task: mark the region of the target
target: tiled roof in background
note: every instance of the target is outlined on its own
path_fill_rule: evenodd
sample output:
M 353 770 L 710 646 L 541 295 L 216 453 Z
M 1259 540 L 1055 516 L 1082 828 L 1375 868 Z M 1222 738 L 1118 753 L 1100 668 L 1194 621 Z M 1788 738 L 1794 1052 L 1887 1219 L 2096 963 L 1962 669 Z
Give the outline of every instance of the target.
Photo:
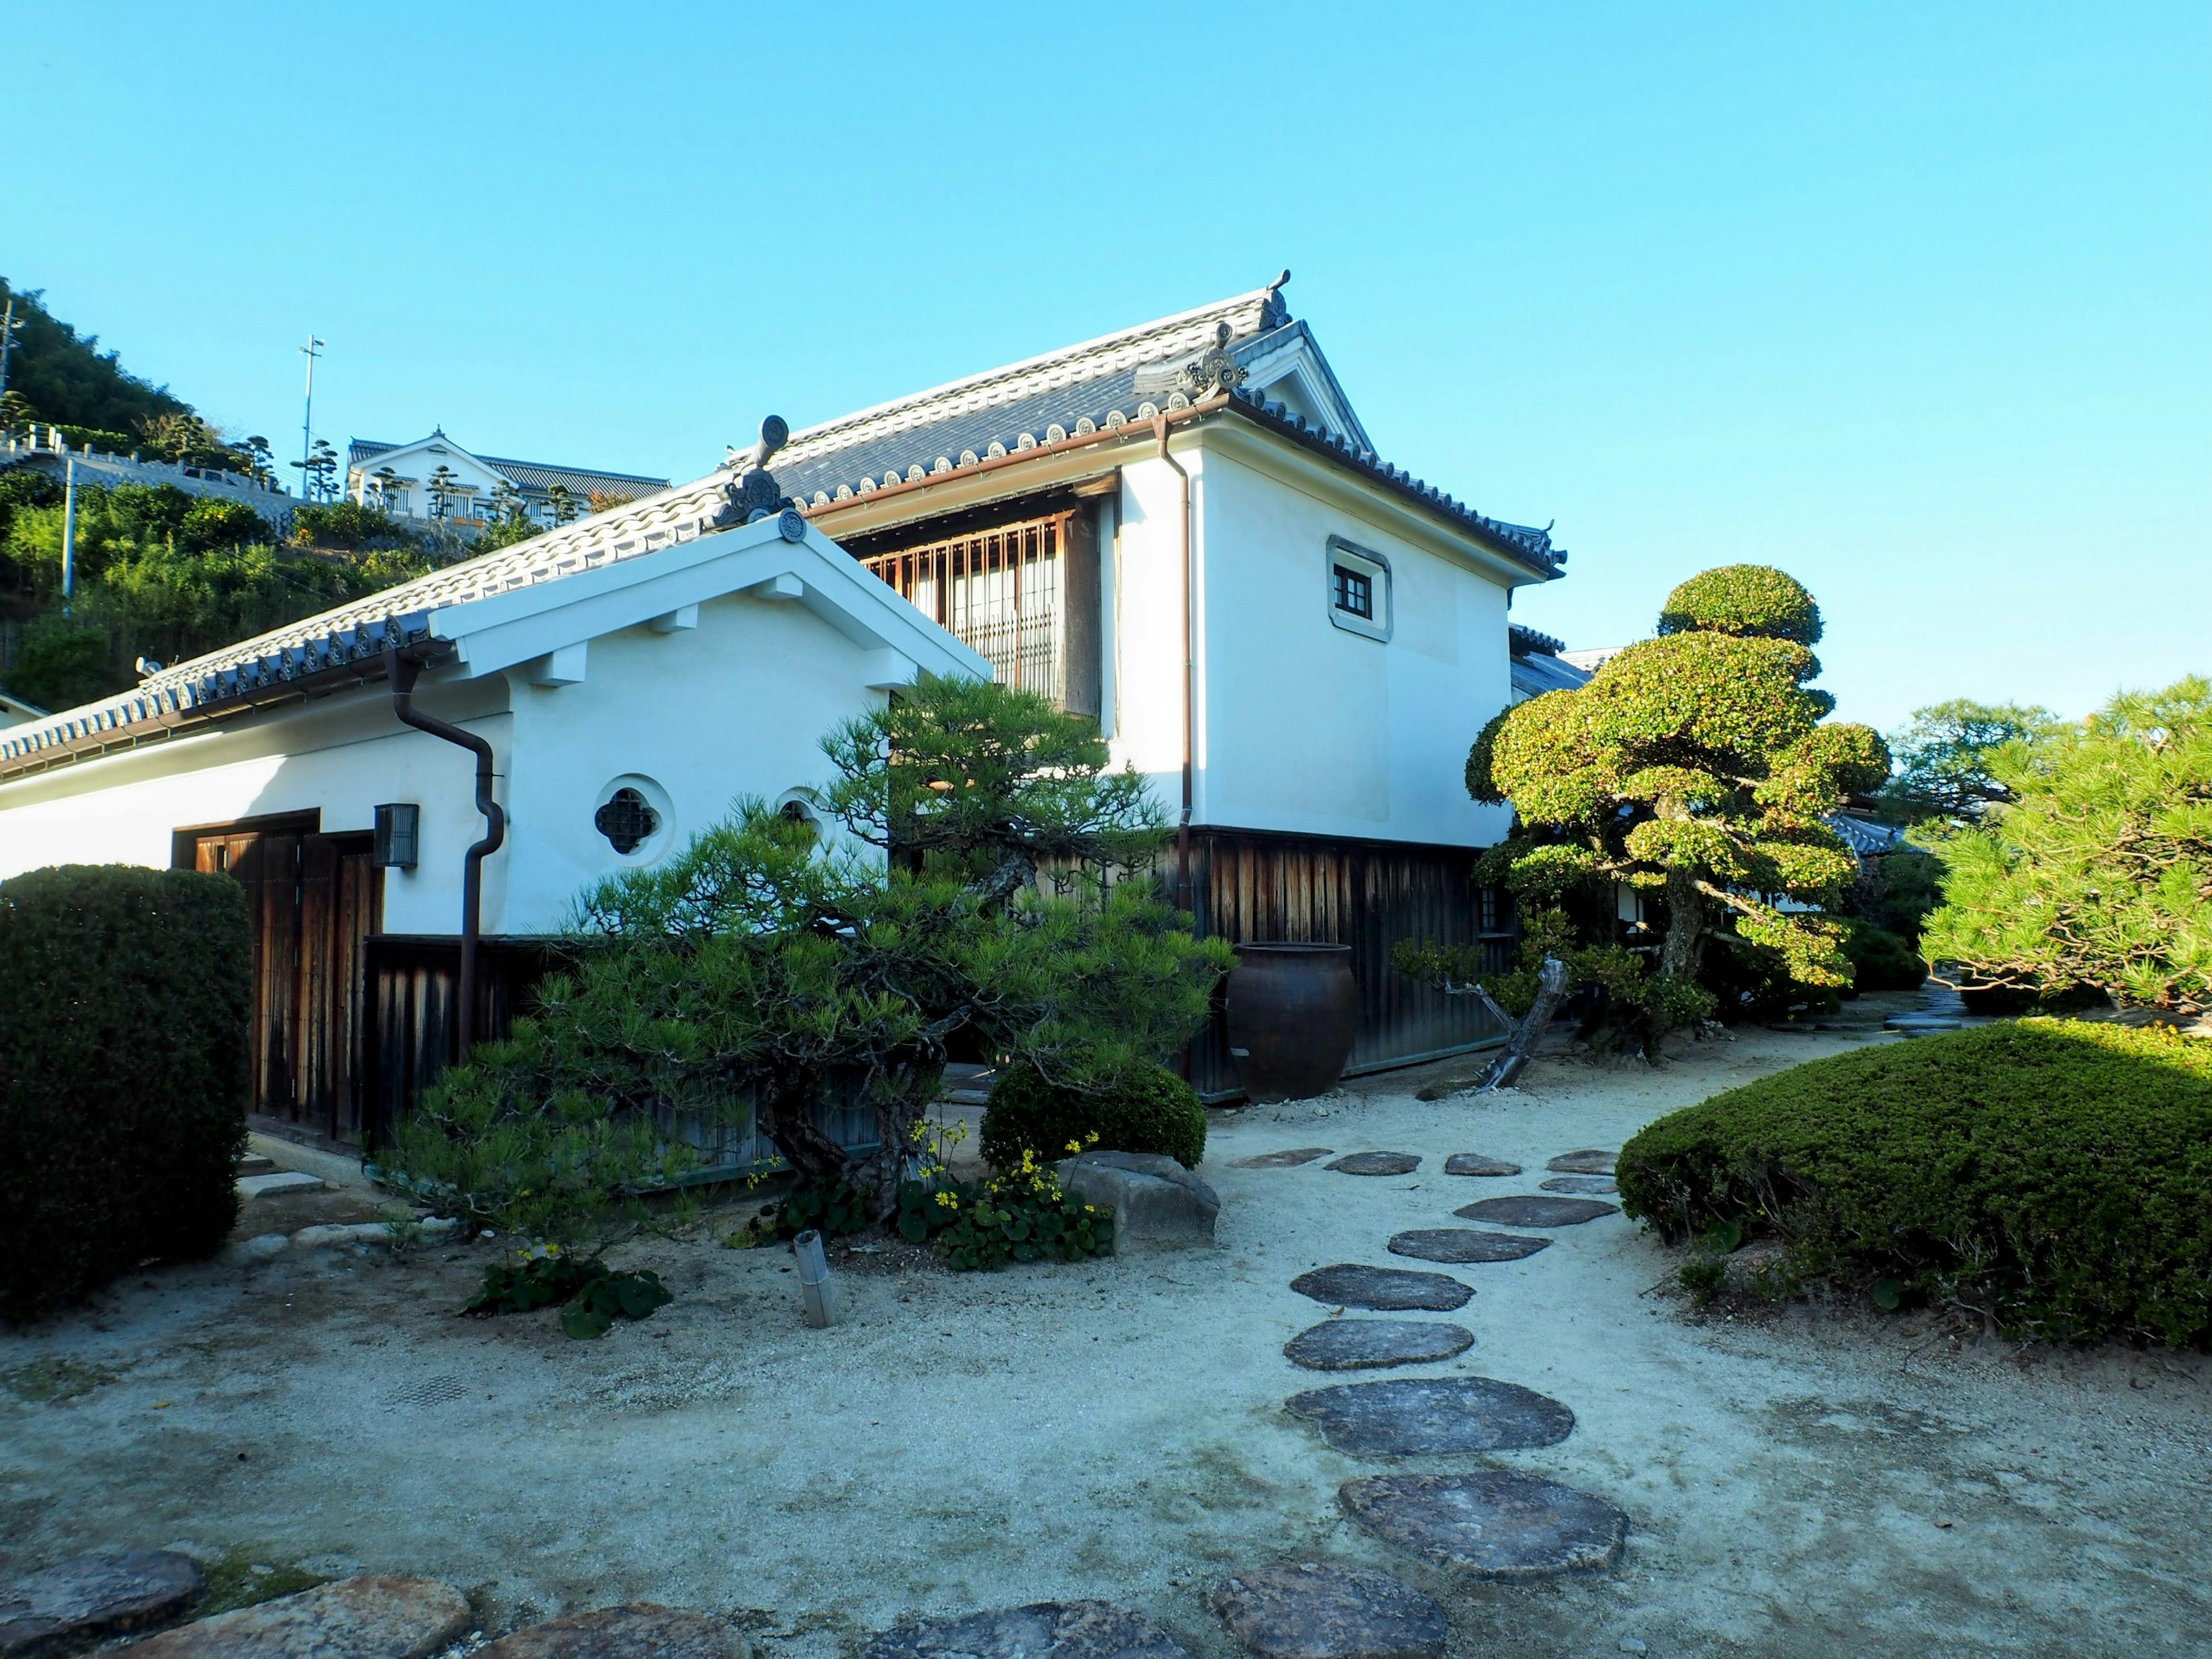
M 581 501 L 595 491 L 634 498 L 671 487 L 669 479 L 624 474 L 601 470 L 558 466 L 472 453 L 467 454 L 500 471 L 521 489 L 549 490 L 557 483 Z M 348 468 L 366 467 L 379 457 L 410 445 L 356 439 L 349 445 Z

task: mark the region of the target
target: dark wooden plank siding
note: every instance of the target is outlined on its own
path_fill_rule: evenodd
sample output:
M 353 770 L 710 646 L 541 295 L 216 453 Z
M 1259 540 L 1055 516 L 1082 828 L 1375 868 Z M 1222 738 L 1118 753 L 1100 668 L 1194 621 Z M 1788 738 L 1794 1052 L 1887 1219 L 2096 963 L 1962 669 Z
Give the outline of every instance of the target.
M 374 1035 L 366 1043 L 362 1091 L 367 1110 L 367 1139 L 374 1146 L 455 1059 L 458 1040 L 459 939 L 448 935 L 376 935 L 364 941 L 364 976 Z M 475 1029 L 481 1042 L 510 1035 L 516 1015 L 528 1012 L 536 984 L 563 960 L 563 943 L 558 939 L 523 936 L 479 939 Z
M 1192 877 L 1196 927 L 1201 934 L 1231 939 L 1342 943 L 1352 947 L 1352 972 L 1361 996 L 1361 1020 L 1350 1069 L 1370 1072 L 1502 1041 L 1503 1029 L 1474 999 L 1449 996 L 1399 975 L 1389 963 L 1393 946 L 1405 938 L 1472 944 L 1480 937 L 1482 916 L 1471 850 L 1208 830 L 1194 835 Z M 1238 1089 L 1218 1012 L 1191 1048 L 1192 1081 L 1208 1097 L 1224 1097 Z

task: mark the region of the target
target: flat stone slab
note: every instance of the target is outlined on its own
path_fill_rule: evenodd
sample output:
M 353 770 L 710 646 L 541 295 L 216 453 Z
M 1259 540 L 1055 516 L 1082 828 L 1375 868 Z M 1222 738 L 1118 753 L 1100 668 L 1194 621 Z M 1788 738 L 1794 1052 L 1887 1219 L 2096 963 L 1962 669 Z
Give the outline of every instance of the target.
M 1466 1264 L 1499 1262 L 1525 1258 L 1549 1246 L 1550 1239 L 1468 1229 L 1429 1229 L 1403 1231 L 1390 1238 L 1388 1247 L 1392 1254 L 1446 1263 Z
M 1418 1310 L 1447 1312 L 1464 1305 L 1474 1295 L 1472 1288 L 1446 1274 L 1341 1263 L 1309 1271 L 1291 1281 L 1291 1289 L 1326 1304 L 1389 1311 Z
M 1285 1403 L 1290 1413 L 1315 1423 L 1329 1447 L 1349 1454 L 1374 1456 L 1436 1455 L 1536 1448 L 1557 1444 L 1572 1433 L 1574 1413 L 1563 1403 L 1518 1385 L 1480 1376 L 1386 1379 L 1345 1384 L 1301 1393 Z
M 235 1185 L 240 1199 L 248 1201 L 262 1197 L 293 1192 L 325 1190 L 327 1183 L 319 1177 L 301 1171 L 277 1171 L 269 1174 L 241 1176 L 236 1179 Z
M 1422 1159 L 1419 1155 L 1393 1152 L 1371 1152 L 1348 1155 L 1334 1160 L 1325 1167 L 1334 1171 L 1358 1176 L 1394 1176 L 1412 1173 L 1419 1168 Z
M 1556 1173 L 1611 1176 L 1614 1173 L 1617 1153 L 1608 1151 L 1591 1149 L 1567 1153 L 1549 1160 L 1547 1169 Z
M 869 1639 L 860 1659 L 1192 1659 L 1188 1653 L 1150 1618 L 1096 1600 L 1039 1603 L 953 1618 L 907 1621 Z
M 1548 1178 L 1540 1182 L 1540 1188 L 1549 1192 L 1586 1194 L 1611 1194 L 1618 1192 L 1618 1187 L 1612 1176 L 1595 1175 L 1566 1175 Z
M 1304 1331 L 1285 1346 L 1285 1353 L 1296 1365 L 1320 1370 L 1344 1370 L 1435 1362 L 1455 1357 L 1473 1345 L 1474 1335 L 1462 1326 L 1449 1322 L 1361 1319 L 1329 1320 Z
M 1522 1172 L 1520 1165 L 1477 1153 L 1454 1153 L 1447 1158 L 1444 1168 L 1445 1173 L 1452 1176 L 1487 1177 L 1516 1176 Z
M 1226 1577 L 1214 1590 L 1213 1605 L 1236 1638 L 1262 1659 L 1439 1659 L 1448 1630 L 1446 1613 L 1437 1600 L 1385 1573 L 1308 1564 L 1252 1570 Z
M 477 1650 L 471 1659 L 750 1659 L 750 1644 L 727 1620 L 641 1601 L 605 1608 L 532 1626 Z
M 129 1647 L 132 1659 L 427 1659 L 469 1628 L 472 1615 L 466 1599 L 452 1585 L 426 1577 L 362 1577 L 326 1584 L 158 1633 Z
M 1231 1167 L 1248 1169 L 1267 1169 L 1293 1167 L 1307 1164 L 1316 1158 L 1328 1155 L 1334 1150 L 1324 1146 L 1286 1149 L 1237 1160 Z
M 0 1589 L 0 1659 L 40 1659 L 163 1622 L 183 1613 L 203 1593 L 203 1576 L 190 1558 L 173 1552 L 115 1552 L 79 1557 L 31 1574 Z
M 1555 1228 L 1583 1224 L 1601 1216 L 1618 1212 L 1619 1206 L 1590 1198 L 1523 1194 L 1482 1200 L 1458 1208 L 1453 1213 L 1464 1218 L 1523 1228 Z
M 1339 1504 L 1353 1519 L 1383 1541 L 1441 1568 L 1480 1580 L 1527 1580 L 1613 1566 L 1622 1555 L 1627 1517 L 1609 1502 L 1560 1484 L 1511 1470 L 1486 1470 L 1469 1474 L 1383 1475 L 1348 1481 L 1340 1489 Z
M 1096 1151 L 1062 1160 L 1055 1165 L 1065 1192 L 1085 1202 L 1114 1210 L 1113 1251 L 1115 1255 L 1212 1244 L 1221 1200 L 1212 1187 L 1170 1156 Z

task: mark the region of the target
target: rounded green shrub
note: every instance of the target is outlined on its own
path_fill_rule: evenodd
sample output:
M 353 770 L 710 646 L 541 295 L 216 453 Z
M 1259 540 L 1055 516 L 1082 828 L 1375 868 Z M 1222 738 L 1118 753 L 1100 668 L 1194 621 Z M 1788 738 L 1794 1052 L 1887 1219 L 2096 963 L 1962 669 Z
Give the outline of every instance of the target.
M 1744 637 L 1785 640 L 1808 647 L 1820 641 L 1823 629 L 1818 605 L 1804 586 L 1778 568 L 1754 565 L 1733 565 L 1708 569 L 1675 586 L 1664 603 L 1657 628 L 1661 635 L 1702 631 Z
M 105 866 L 44 868 L 0 883 L 0 1319 L 28 1322 L 87 1295 L 150 1257 L 203 1257 L 220 1247 L 237 1218 L 234 1164 L 246 1139 L 252 948 L 243 890 L 228 876 Z
M 1886 1291 L 1885 1306 L 1911 1296 L 1982 1310 L 2010 1332 L 2065 1340 L 2139 1340 L 2173 1346 L 2212 1346 L 2212 1043 L 2158 1029 L 2036 1018 L 1856 1050 L 1797 1066 L 1658 1120 L 1628 1142 L 1617 1164 L 1623 1207 L 1676 1243 L 1731 1223 L 1784 1240 L 1792 1273 Z
M 1855 988 L 1858 992 L 1915 989 L 1926 978 L 1926 965 L 1905 939 L 1861 919 L 1847 919 L 1844 950 L 1854 967 Z
M 1203 1159 L 1206 1127 L 1203 1106 L 1191 1085 L 1159 1066 L 1144 1066 L 1127 1073 L 1103 1093 L 1087 1094 L 1054 1086 L 1033 1066 L 1023 1061 L 1009 1067 L 992 1091 L 982 1124 L 981 1151 L 988 1162 L 1000 1170 L 1017 1167 L 1025 1149 L 1048 1162 L 1067 1155 L 1069 1142 L 1085 1143 L 1094 1132 L 1098 1138 L 1092 1150 L 1163 1154 L 1194 1168 Z

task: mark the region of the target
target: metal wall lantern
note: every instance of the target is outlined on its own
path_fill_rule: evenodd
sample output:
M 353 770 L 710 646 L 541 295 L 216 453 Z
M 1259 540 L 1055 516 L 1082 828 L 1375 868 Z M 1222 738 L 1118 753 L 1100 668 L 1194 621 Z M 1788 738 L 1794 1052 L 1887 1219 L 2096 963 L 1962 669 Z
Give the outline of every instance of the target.
M 419 805 L 415 803 L 378 804 L 374 809 L 374 863 L 379 866 L 411 870 L 416 866 L 419 846 Z

